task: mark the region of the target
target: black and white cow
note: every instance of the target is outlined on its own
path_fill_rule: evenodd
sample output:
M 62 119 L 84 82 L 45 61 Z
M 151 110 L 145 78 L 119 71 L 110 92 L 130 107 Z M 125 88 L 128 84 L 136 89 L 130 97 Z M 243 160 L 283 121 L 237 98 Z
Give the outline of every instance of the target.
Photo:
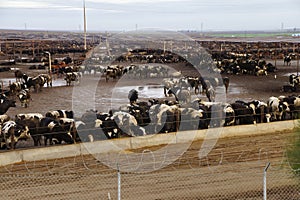
M 3 149 L 15 149 L 17 142 L 21 140 L 26 140 L 30 138 L 29 130 L 28 127 L 24 126 L 19 126 L 13 121 L 6 121 L 1 125 L 0 136 L 0 144 L 1 142 L 0 148 Z
M 27 114 L 17 114 L 15 117 L 15 122 L 19 125 L 24 127 L 27 126 L 29 130 L 29 132 L 34 142 L 34 146 L 42 145 L 41 144 L 41 137 L 42 135 L 40 133 L 40 124 L 41 120 L 43 117 L 43 115 L 39 113 L 29 113 Z
M 112 114 L 114 115 L 111 117 L 115 122 L 124 135 L 133 136 L 141 136 L 146 135 L 146 132 L 144 128 L 139 126 L 135 117 L 130 114 L 126 112 L 120 111 L 118 111 Z
M 45 78 L 41 76 L 31 77 L 27 76 L 29 75 L 24 74 L 23 77 L 23 78 L 28 89 L 30 89 L 32 86 L 36 92 L 41 91 L 43 86 L 44 86 L 45 82 Z
M 65 72 L 65 76 L 64 80 L 66 80 L 67 87 L 68 86 L 70 86 L 72 81 L 77 82 L 75 83 L 79 83 L 80 81 L 81 74 L 78 72 L 67 72 L 66 74 Z
M 177 105 L 173 105 L 171 106 L 164 104 L 158 104 L 151 106 L 149 110 L 149 114 L 151 121 L 151 123 L 152 129 L 149 125 L 150 133 L 163 133 L 174 132 L 178 131 L 179 126 L 180 122 L 180 115 L 179 110 Z
M 39 135 L 40 135 L 44 136 L 44 143 L 45 147 L 48 143 L 48 140 L 50 145 L 53 145 L 54 139 L 56 140 L 58 144 L 61 144 L 62 142 L 63 141 L 69 144 L 75 143 L 74 142 L 71 132 L 70 134 L 71 129 L 68 125 L 68 127 L 64 127 L 61 123 L 56 120 L 51 118 L 46 117 L 41 119 L 40 126 L 37 131 Z
M 290 85 L 292 85 L 294 87 L 299 85 L 300 83 L 300 76 L 294 75 L 296 74 L 291 74 L 289 77 L 289 81 Z
M 300 97 L 296 96 L 288 96 L 290 97 L 285 97 L 281 99 L 282 101 L 287 103 L 289 106 L 291 117 L 291 119 L 299 119 L 300 117 Z
M 270 122 L 271 117 L 270 110 L 267 104 L 267 103 L 258 100 L 254 100 L 246 104 L 253 110 L 255 119 L 257 123 L 261 123 L 268 122 L 266 123 Z
M 275 121 L 280 120 L 285 120 L 287 112 L 290 112 L 289 106 L 287 102 L 285 102 L 281 101 L 278 97 L 275 97 L 273 96 L 269 98 L 267 104 L 270 110 L 271 118 L 271 120 Z
M 291 56 L 285 56 L 284 59 L 284 66 L 286 62 L 287 67 L 288 66 L 292 65 L 291 64 L 291 60 L 292 60 Z
M 111 65 L 113 66 L 108 66 L 106 70 L 105 71 L 105 75 L 106 83 L 109 79 L 110 78 L 114 78 L 112 79 L 120 78 L 122 76 L 123 72 L 123 67 L 121 66 L 115 65 Z
M 13 83 L 9 85 L 10 93 L 11 95 L 15 95 L 20 91 L 27 88 L 26 84 L 22 82 L 13 82 Z
M 97 117 L 95 121 L 95 125 L 92 125 L 96 128 L 100 128 L 102 129 L 97 135 L 98 138 L 102 139 L 103 137 L 102 133 L 107 137 L 103 139 L 106 139 L 119 138 L 121 133 L 121 131 L 118 126 L 114 119 L 112 117 L 112 113 L 97 113 Z M 100 136 L 99 134 L 100 132 Z
M 136 103 L 138 98 L 138 91 L 134 89 L 130 90 L 128 94 L 128 98 L 131 104 L 132 103 Z
M 68 118 L 73 119 L 74 117 L 74 112 L 69 110 L 56 110 L 52 111 L 48 111 L 45 115 L 47 117 L 54 118 L 52 119 L 64 118 Z
M 230 104 L 225 104 L 224 107 L 223 111 L 224 110 L 225 117 L 224 122 L 224 126 L 231 126 L 235 124 L 235 112 L 233 108 Z
M 164 78 L 162 82 L 162 84 L 164 88 L 164 94 L 166 98 L 167 96 L 167 92 L 172 88 L 176 87 L 178 85 L 179 81 L 179 79 L 175 78 Z
M 44 79 L 44 83 L 47 83 L 47 87 L 52 87 L 52 77 L 48 74 L 40 74 L 39 76 L 43 78 Z
M 21 106 L 27 108 L 29 105 L 31 99 L 32 101 L 30 91 L 29 89 L 24 89 L 20 91 L 17 96 L 21 103 Z

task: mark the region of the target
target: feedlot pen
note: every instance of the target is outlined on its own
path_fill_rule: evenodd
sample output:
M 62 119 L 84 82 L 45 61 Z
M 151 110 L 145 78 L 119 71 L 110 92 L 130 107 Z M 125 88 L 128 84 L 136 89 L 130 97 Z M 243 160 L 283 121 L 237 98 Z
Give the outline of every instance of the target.
M 295 139 L 299 139 L 297 134 L 293 132 L 278 132 L 270 134 L 255 136 L 248 136 L 219 139 L 213 149 L 206 157 L 199 159 L 198 154 L 203 141 L 196 141 L 192 143 L 187 151 L 173 163 L 160 169 L 159 164 L 154 160 L 136 160 L 138 166 L 138 162 L 143 162 L 151 169 L 158 169 L 151 172 L 135 173 L 122 171 L 126 166 L 127 161 L 118 157 L 118 154 L 110 153 L 106 155 L 120 167 L 120 173 L 116 170 L 108 167 L 94 157 L 98 155 L 80 156 L 76 157 L 15 164 L 0 168 L 1 199 L 101 199 L 118 199 L 118 186 L 121 199 L 251 199 L 263 199 L 263 185 L 264 169 L 267 163 L 271 163 L 267 173 L 267 199 L 300 199 L 300 178 L 292 168 L 294 163 L 288 157 L 289 150 L 293 148 Z M 128 150 L 127 154 L 140 153 L 147 151 L 155 151 L 165 146 L 156 146 L 134 150 Z M 164 152 L 164 156 L 166 163 L 179 144 L 168 145 L 169 150 Z

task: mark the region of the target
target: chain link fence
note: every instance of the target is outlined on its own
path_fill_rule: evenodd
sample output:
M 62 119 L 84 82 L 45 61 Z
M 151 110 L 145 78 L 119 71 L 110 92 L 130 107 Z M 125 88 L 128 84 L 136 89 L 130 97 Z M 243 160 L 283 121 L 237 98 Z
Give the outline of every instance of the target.
M 118 188 L 121 188 L 119 198 L 128 200 L 145 199 L 145 200 L 172 199 L 263 199 L 263 178 L 264 174 L 261 166 L 259 167 L 249 166 L 241 171 L 240 164 L 236 164 L 236 166 L 212 167 L 198 168 L 176 169 L 161 170 L 154 172 L 142 174 L 132 173 L 120 173 L 118 177 L 118 171 L 110 170 L 106 171 L 88 170 L 78 173 L 71 172 L 57 173 L 16 173 L 0 175 L 0 185 L 1 189 L 0 193 L 1 199 L 25 200 L 26 199 L 86 199 L 118 199 Z M 291 169 L 283 166 L 277 167 L 270 167 L 267 173 L 267 199 L 293 200 L 300 199 L 300 177 L 296 176 Z
M 125 171 L 129 167 L 126 161 L 137 162 L 135 166 L 141 167 L 141 160 L 128 158 L 120 159 L 119 154 L 107 153 L 101 157 L 95 155 L 81 156 L 51 160 L 40 160 L 33 162 L 23 162 L 5 166 L 0 168 L 0 199 L 24 200 L 45 199 L 49 200 L 64 199 L 80 199 L 137 200 L 171 200 L 178 199 L 182 200 L 217 199 L 225 200 L 240 199 L 257 200 L 255 199 L 296 200 L 300 199 L 300 174 L 293 170 L 293 166 L 299 166 L 298 162 L 287 155 L 291 148 L 296 154 L 298 151 L 294 142 L 300 135 L 291 133 L 274 133 L 269 137 L 263 136 L 224 139 L 220 139 L 214 149 L 205 157 L 199 159 L 198 154 L 202 141 L 195 141 L 185 153 L 175 161 L 164 167 L 158 169 L 156 160 L 142 159 L 144 164 L 148 169 L 155 168 L 155 170 L 139 173 L 135 170 Z M 163 155 L 167 164 L 174 153 L 182 144 L 170 145 L 171 150 Z M 113 161 L 120 161 L 115 163 L 116 169 L 109 167 L 97 158 L 104 158 Z M 125 155 L 130 155 L 134 151 L 128 151 Z M 153 151 L 160 147 L 153 147 Z M 144 152 L 140 149 L 135 152 Z M 264 193 L 264 181 L 266 185 Z M 268 162 L 270 166 L 266 169 Z M 120 171 L 115 170 L 119 167 Z

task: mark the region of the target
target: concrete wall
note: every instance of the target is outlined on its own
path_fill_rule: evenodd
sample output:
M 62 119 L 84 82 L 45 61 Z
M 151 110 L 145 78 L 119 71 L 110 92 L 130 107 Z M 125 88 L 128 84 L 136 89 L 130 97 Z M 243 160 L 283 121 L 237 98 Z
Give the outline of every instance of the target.
M 149 146 L 153 146 L 167 144 L 184 143 L 196 140 L 219 138 L 234 137 L 259 134 L 264 134 L 273 133 L 279 131 L 290 131 L 300 126 L 299 120 L 289 120 L 291 121 L 276 122 L 253 125 L 233 126 L 231 127 L 215 128 L 204 130 L 186 131 L 174 133 L 149 135 L 141 137 L 131 138 L 126 138 L 111 140 L 98 141 L 91 143 L 82 143 L 71 145 L 54 146 L 50 147 L 29 149 L 25 150 L 14 150 L 7 152 L 0 153 L 0 166 L 3 166 L 24 161 L 28 162 L 32 161 L 56 159 L 61 158 L 92 154 L 114 152 L 121 152 L 128 149 L 135 149 Z

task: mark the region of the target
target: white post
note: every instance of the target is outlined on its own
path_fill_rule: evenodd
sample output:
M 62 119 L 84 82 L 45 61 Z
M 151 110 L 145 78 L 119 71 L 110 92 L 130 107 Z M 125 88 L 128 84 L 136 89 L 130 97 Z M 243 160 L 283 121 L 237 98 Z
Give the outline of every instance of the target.
M 266 180 L 267 171 L 270 165 L 270 163 L 268 163 L 265 168 L 264 171 L 263 186 L 263 192 L 264 200 L 267 200 L 267 178 Z
M 48 54 L 49 64 L 49 72 L 50 78 L 52 73 L 51 59 L 51 53 L 47 51 L 44 53 Z
M 117 163 L 118 177 L 118 200 L 121 200 L 121 174 L 119 169 L 119 165 Z

